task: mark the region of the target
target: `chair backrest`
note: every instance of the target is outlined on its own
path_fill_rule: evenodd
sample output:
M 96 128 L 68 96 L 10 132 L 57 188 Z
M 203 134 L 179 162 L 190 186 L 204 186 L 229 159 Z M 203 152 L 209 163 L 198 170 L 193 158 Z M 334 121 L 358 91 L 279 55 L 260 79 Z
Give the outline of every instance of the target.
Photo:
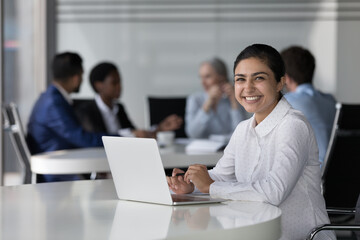
M 183 123 L 181 127 L 177 130 L 175 131 L 176 135 L 176 137 L 187 137 L 186 135 L 184 125 L 185 127 L 185 115 L 186 101 L 186 97 L 163 98 L 161 97 L 148 97 L 149 110 L 150 120 L 150 125 L 154 125 L 159 123 L 168 116 L 172 114 L 175 114 L 183 118 Z
M 24 184 L 31 183 L 31 172 L 30 161 L 31 155 L 26 142 L 24 130 L 21 122 L 17 106 L 13 103 L 5 104 L 2 108 L 2 113 L 4 121 L 4 130 L 9 133 L 10 138 L 21 167 L 22 169 L 22 183 Z
M 94 98 L 79 99 L 75 98 L 77 99 L 72 99 L 73 103 L 72 106 L 74 109 L 78 109 L 77 108 L 85 103 L 91 102 L 94 101 Z
M 360 191 L 360 105 L 341 104 L 339 102 L 336 106 L 337 108 L 337 112 L 335 117 L 334 124 L 327 153 L 324 161 L 322 177 L 323 187 L 323 192 L 327 207 L 333 207 L 337 208 L 341 207 L 348 208 L 353 208 L 356 204 Z

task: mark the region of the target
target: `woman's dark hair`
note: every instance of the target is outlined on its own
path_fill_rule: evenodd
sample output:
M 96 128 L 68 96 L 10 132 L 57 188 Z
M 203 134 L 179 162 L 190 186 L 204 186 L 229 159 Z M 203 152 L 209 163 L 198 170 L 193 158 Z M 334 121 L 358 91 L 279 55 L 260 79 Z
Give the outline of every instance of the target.
M 106 77 L 112 72 L 114 71 L 118 71 L 117 67 L 112 63 L 108 62 L 104 62 L 97 65 L 91 70 L 90 75 L 90 83 L 92 87 L 95 92 L 98 92 L 96 88 L 95 87 L 95 83 L 98 82 L 104 82 Z
M 234 67 L 233 71 L 235 72 L 235 70 L 239 62 L 242 60 L 250 58 L 256 58 L 262 60 L 272 71 L 274 74 L 276 82 L 280 82 L 282 77 L 285 75 L 285 66 L 282 58 L 279 52 L 271 46 L 263 44 L 254 44 L 245 48 L 237 57 L 234 63 Z
M 54 80 L 59 81 L 67 81 L 68 78 L 73 77 L 73 76 L 78 74 L 82 74 L 83 69 L 82 64 L 82 60 L 80 56 L 78 54 L 70 52 L 65 52 L 56 55 L 53 60 L 52 65 L 53 76 Z

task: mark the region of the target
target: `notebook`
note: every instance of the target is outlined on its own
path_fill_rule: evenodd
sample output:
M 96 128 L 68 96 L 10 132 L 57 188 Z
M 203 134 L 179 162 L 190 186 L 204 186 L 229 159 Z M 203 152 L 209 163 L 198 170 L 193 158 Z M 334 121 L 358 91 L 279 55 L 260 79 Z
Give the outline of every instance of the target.
M 207 195 L 199 195 L 187 194 L 181 195 L 175 194 L 171 194 L 167 182 L 157 143 L 155 139 L 136 138 L 116 137 L 104 136 L 102 138 L 106 154 L 112 175 L 118 198 L 124 200 L 128 200 L 169 205 L 199 204 L 221 202 L 225 199 L 214 199 Z

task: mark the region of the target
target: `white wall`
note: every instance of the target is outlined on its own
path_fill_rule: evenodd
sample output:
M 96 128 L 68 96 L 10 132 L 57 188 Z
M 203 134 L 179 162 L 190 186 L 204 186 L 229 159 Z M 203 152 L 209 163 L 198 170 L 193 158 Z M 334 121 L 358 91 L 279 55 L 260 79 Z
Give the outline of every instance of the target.
M 301 45 L 311 50 L 317 59 L 317 69 L 315 75 L 315 85 L 323 91 L 335 94 L 338 99 L 360 102 L 360 96 L 348 96 L 349 89 L 355 93 L 354 84 L 359 87 L 359 82 L 351 78 L 359 61 L 352 63 L 352 59 L 358 60 L 360 55 L 355 59 L 344 53 L 354 51 L 347 44 L 354 45 L 359 41 L 350 37 L 352 28 L 359 28 L 358 12 L 348 15 L 356 21 L 343 23 L 338 21 L 339 12 L 349 14 L 346 8 L 360 5 L 351 1 L 344 1 L 340 4 L 335 1 L 294 1 L 287 3 L 274 0 L 262 1 L 240 1 L 236 4 L 232 1 L 166 1 L 131 1 L 59 0 L 57 21 L 58 33 L 58 51 L 76 51 L 83 57 L 85 70 L 84 81 L 81 91 L 76 97 L 93 97 L 93 93 L 88 83 L 88 73 L 95 64 L 101 61 L 112 61 L 120 67 L 124 89 L 121 101 L 125 103 L 130 116 L 138 127 L 147 126 L 146 117 L 145 98 L 150 95 L 167 96 L 187 95 L 201 89 L 197 71 L 201 61 L 214 56 L 218 56 L 225 60 L 231 73 L 233 62 L 238 53 L 246 46 L 253 43 L 266 43 L 272 45 L 279 50 L 294 44 Z M 344 58 L 345 67 L 340 65 L 339 56 Z M 347 81 L 339 80 L 339 73 L 343 74 Z M 351 29 L 347 31 L 349 24 Z
M 359 73 L 360 69 L 360 20 L 356 21 L 342 21 L 338 23 L 338 34 L 337 61 L 337 76 L 336 95 L 339 101 L 343 102 L 352 103 L 360 103 L 360 77 Z

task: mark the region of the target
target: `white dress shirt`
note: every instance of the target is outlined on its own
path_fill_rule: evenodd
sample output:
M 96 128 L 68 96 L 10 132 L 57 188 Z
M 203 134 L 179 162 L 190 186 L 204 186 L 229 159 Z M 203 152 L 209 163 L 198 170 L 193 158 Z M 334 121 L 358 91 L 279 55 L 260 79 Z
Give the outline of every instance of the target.
M 111 109 L 106 105 L 98 94 L 96 95 L 95 96 L 95 101 L 101 113 L 102 117 L 103 120 L 108 133 L 111 134 L 117 134 L 124 137 L 134 137 L 134 133 L 133 135 L 131 128 L 121 128 L 121 125 L 118 119 L 117 112 L 118 114 L 119 109 L 118 105 L 114 103 L 112 109 Z
M 294 110 L 283 97 L 274 109 L 261 123 L 255 126 L 255 117 L 240 123 L 235 130 L 228 145 L 224 151 L 224 155 L 213 169 L 208 172 L 215 182 L 209 186 L 211 196 L 236 200 L 255 201 L 265 202 L 279 207 L 282 211 L 282 240 L 291 240 L 304 239 L 311 229 L 321 224 L 330 223 L 326 212 L 324 199 L 321 194 L 320 165 L 318 157 L 318 150 L 314 134 L 311 127 L 301 112 Z M 323 232 L 315 239 L 335 239 L 332 232 Z
M 113 134 L 118 134 L 119 129 L 121 129 L 121 126 L 117 117 L 117 114 L 119 110 L 118 106 L 115 104 L 114 103 L 112 109 L 107 106 L 103 101 L 99 95 L 95 95 L 95 101 L 100 111 L 106 128 L 108 133 Z

